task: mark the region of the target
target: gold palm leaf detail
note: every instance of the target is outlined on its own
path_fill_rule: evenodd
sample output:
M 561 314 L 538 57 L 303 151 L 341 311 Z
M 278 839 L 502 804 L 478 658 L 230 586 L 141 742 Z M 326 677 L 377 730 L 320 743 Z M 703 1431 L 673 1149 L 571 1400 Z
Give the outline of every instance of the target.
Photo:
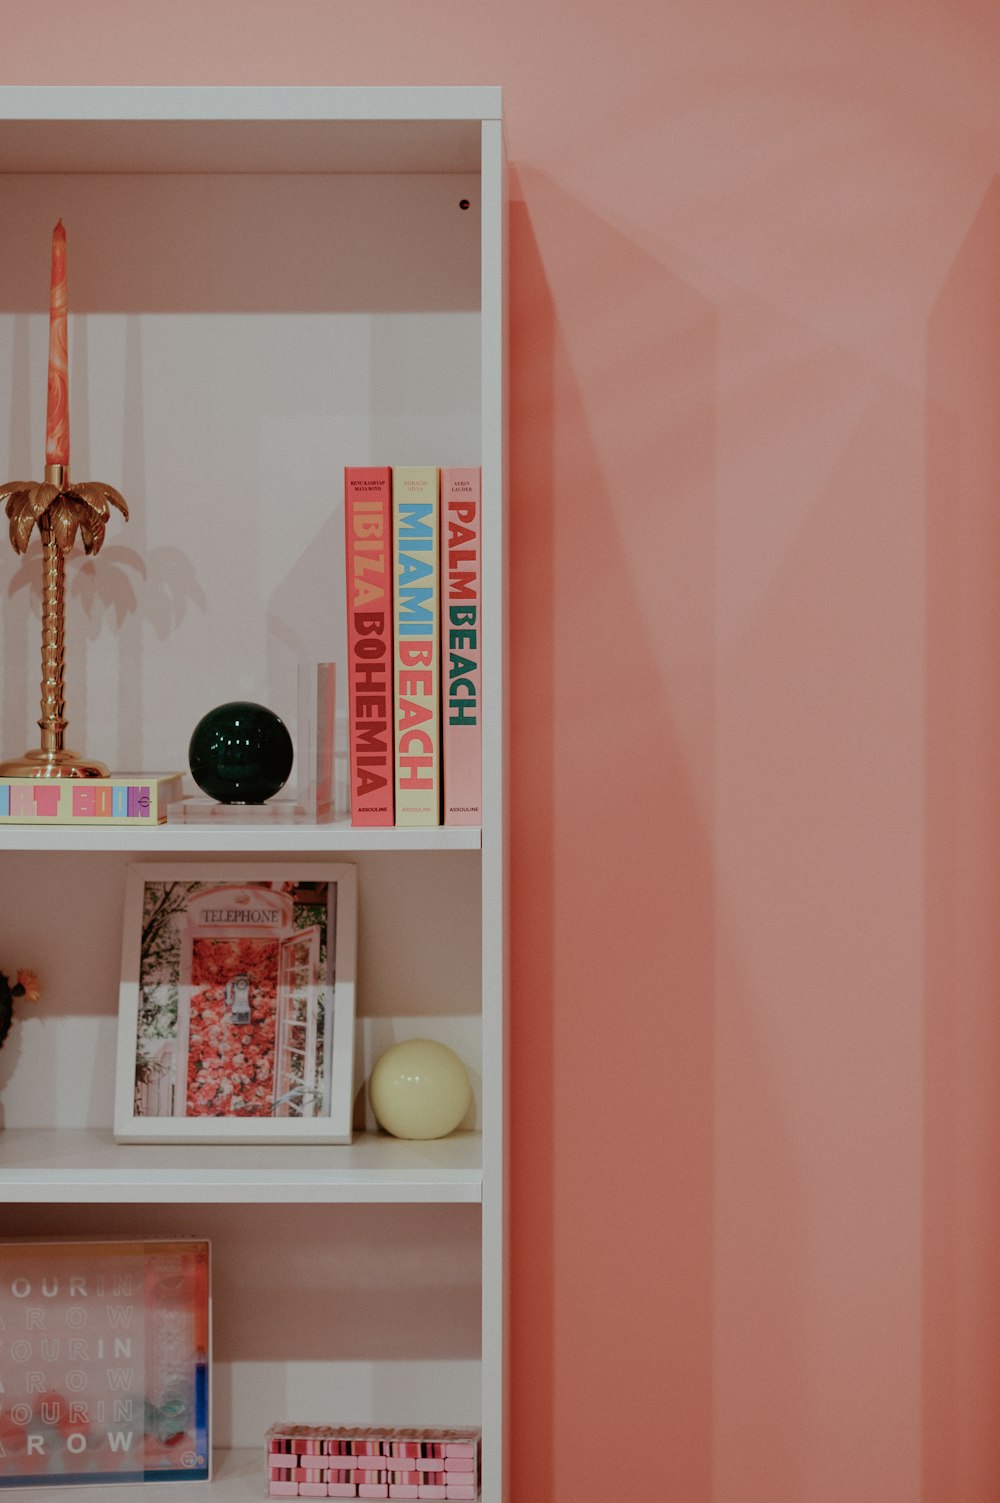
M 17 496 L 21 493 L 32 489 L 36 482 L 32 481 L 9 481 L 0 486 L 0 505 L 7 506 L 9 499 Z
M 77 500 L 71 492 L 61 493 L 49 509 L 48 516 L 52 539 L 63 555 L 70 553 L 74 544 L 78 527 L 86 515 L 85 504 Z
M 85 482 L 71 487 L 71 494 L 77 496 L 100 515 L 103 521 L 107 521 L 110 514 L 110 506 L 116 507 L 128 521 L 128 506 L 122 495 L 114 488 L 102 482 Z
M 26 551 L 34 525 L 43 526 L 43 519 L 61 553 L 66 554 L 72 549 L 79 529 L 87 554 L 97 554 L 103 544 L 107 522 L 113 505 L 128 519 L 127 503 L 116 489 L 101 482 L 85 482 L 62 491 L 51 483 L 7 482 L 0 491 L 0 504 L 6 503 L 12 545 L 19 554 Z
M 6 497 L 6 510 L 10 523 L 10 540 L 16 552 L 22 553 L 26 551 L 34 525 L 41 520 L 60 493 L 55 485 L 45 482 L 14 483 L 9 481 L 0 492 L 0 500 Z
M 85 554 L 93 555 L 99 552 L 103 544 L 105 536 L 105 520 L 96 512 L 85 508 L 79 519 L 80 533 L 83 540 Z
M 79 501 L 81 509 L 78 515 L 80 529 L 86 554 L 95 554 L 99 552 L 104 540 L 107 521 L 110 515 L 110 507 L 114 506 L 128 519 L 127 504 L 119 492 L 112 487 L 101 482 L 86 482 L 71 488 L 70 497 Z

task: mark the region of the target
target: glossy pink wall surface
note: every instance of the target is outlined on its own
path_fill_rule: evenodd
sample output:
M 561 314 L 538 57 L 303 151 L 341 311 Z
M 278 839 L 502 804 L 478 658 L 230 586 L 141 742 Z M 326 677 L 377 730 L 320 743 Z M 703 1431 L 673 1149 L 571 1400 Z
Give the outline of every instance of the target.
M 503 84 L 512 164 L 513 1104 L 513 1444 L 533 1481 L 514 1485 L 514 1503 L 586 1503 L 616 1496 L 698 1503 L 992 1503 L 1000 1496 L 1000 302 L 1000 25 L 994 5 L 971 0 L 635 2 L 506 0 L 160 0 L 51 0 L 35 8 L 0 0 L 0 81 L 37 83 Z

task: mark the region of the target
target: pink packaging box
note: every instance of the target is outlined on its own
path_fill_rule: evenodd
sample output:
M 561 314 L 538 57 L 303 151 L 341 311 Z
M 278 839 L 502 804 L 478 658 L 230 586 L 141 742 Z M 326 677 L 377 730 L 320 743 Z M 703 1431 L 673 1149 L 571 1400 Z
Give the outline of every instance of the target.
M 266 1456 L 270 1482 L 269 1495 L 274 1497 L 399 1498 L 461 1503 L 479 1498 L 477 1483 L 480 1430 L 468 1428 L 415 1428 L 410 1430 L 373 1426 L 290 1425 L 273 1425 L 266 1435 Z

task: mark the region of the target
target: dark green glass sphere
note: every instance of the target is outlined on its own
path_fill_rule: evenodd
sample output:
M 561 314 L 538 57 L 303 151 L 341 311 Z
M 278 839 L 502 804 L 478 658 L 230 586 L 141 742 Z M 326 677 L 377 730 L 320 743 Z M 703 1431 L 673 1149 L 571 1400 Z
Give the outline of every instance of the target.
M 288 730 L 275 712 L 257 703 L 236 701 L 224 704 L 207 713 L 196 725 L 189 744 L 189 765 L 194 780 L 208 796 L 222 803 L 261 804 L 280 790 L 288 779 L 293 763 L 293 746 Z

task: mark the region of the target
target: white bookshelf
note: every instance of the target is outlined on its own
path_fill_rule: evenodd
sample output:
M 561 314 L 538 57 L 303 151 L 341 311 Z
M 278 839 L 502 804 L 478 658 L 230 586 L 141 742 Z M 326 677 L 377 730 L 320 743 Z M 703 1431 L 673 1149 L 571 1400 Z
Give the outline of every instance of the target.
M 0 1053 L 0 1236 L 211 1235 L 214 1247 L 216 1476 L 212 1483 L 115 1488 L 115 1497 L 229 1503 L 263 1494 L 262 1431 L 275 1419 L 483 1425 L 483 1499 L 505 1503 L 506 1267 L 505 173 L 499 89 L 372 89 L 0 88 L 0 204 L 11 233 L 0 247 L 0 476 L 40 473 L 44 426 L 49 234 L 60 216 L 69 233 L 71 475 L 115 483 L 133 508 L 129 525 L 113 526 L 96 561 L 73 555 L 67 566 L 67 743 L 118 768 L 185 767 L 188 736 L 203 712 L 230 698 L 261 700 L 294 726 L 296 661 L 335 659 L 344 689 L 342 470 L 345 463 L 483 464 L 484 821 L 482 829 L 354 830 L 344 818 L 325 826 L 162 826 L 155 829 L 0 827 L 1 964 L 40 969 L 46 995 Z M 358 1089 L 380 1050 L 399 1038 L 429 1034 L 453 1045 L 470 1066 L 476 1103 L 461 1132 L 435 1143 L 404 1144 L 375 1131 L 369 1113 L 351 1146 L 255 1149 L 116 1145 L 111 1134 L 118 963 L 125 870 L 131 860 L 203 861 L 242 855 L 355 861 L 359 890 Z M 35 739 L 39 641 L 35 551 L 23 561 L 9 551 L 0 567 L 0 713 L 5 755 L 17 755 Z M 345 732 L 341 723 L 338 768 L 343 799 Z

